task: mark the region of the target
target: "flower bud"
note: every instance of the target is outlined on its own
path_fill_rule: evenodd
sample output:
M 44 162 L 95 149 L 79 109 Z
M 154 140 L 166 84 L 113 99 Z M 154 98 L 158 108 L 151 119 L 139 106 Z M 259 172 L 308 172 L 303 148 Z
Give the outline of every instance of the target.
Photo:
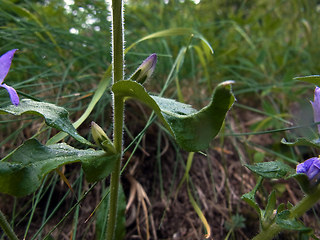
M 138 68 L 135 72 L 130 78 L 132 80 L 136 81 L 141 84 L 142 84 L 147 80 L 150 78 L 154 71 L 156 64 L 157 60 L 157 56 L 154 52 L 154 54 L 152 54 L 146 59 L 143 62 Z
M 320 88 L 318 87 L 316 87 L 314 93 L 314 99 L 313 103 L 311 100 L 312 108 L 313 106 L 314 118 L 314 122 L 319 122 L 320 120 Z M 320 134 L 320 125 L 318 125 L 318 131 Z
M 101 147 L 106 153 L 111 154 L 115 154 L 116 152 L 115 148 L 112 142 L 108 137 L 101 127 L 99 125 L 92 121 L 91 124 L 91 131 L 93 138 L 97 145 Z

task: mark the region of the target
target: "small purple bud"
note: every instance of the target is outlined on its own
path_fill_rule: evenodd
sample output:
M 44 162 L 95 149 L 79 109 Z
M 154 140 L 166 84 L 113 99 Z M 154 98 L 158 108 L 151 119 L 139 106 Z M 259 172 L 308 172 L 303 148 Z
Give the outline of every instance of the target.
M 19 98 L 17 93 L 15 89 L 5 84 L 3 84 L 3 82 L 8 73 L 11 66 L 12 61 L 14 54 L 15 53 L 17 49 L 13 49 L 4 54 L 0 57 L 0 87 L 2 87 L 6 89 L 9 94 L 12 104 L 16 105 L 16 107 L 19 103 Z
M 314 99 L 313 103 L 311 100 L 312 108 L 313 106 L 314 118 L 314 122 L 319 122 L 320 120 L 320 88 L 318 87 L 316 87 L 314 93 Z M 318 131 L 320 134 L 320 125 L 318 125 Z
M 153 53 L 146 59 L 143 62 L 138 68 L 135 72 L 130 78 L 130 79 L 142 84 L 151 77 L 155 69 L 157 60 L 157 55 L 154 53 Z
M 320 158 L 316 157 L 314 157 L 309 159 L 304 162 L 297 165 L 296 170 L 297 173 L 303 173 L 307 175 L 310 181 L 316 181 L 320 179 Z

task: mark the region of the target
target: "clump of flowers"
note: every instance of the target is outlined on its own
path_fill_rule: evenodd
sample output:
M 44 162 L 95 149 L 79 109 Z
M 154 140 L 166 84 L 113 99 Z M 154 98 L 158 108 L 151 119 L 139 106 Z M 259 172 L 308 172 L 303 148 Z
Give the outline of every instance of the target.
M 3 83 L 4 80 L 8 73 L 11 66 L 12 61 L 14 54 L 15 53 L 17 49 L 13 49 L 4 54 L 0 57 L 0 87 L 1 87 L 5 88 L 8 92 L 12 103 L 13 104 L 17 106 L 19 103 L 19 98 L 17 93 L 15 89 Z

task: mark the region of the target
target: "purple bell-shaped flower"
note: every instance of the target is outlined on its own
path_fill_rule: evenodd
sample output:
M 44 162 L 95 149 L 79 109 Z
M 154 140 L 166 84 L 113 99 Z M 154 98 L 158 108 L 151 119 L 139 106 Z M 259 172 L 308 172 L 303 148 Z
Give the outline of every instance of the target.
M 3 83 L 4 80 L 8 73 L 11 66 L 12 60 L 14 54 L 17 49 L 13 49 L 4 54 L 0 57 L 0 87 L 1 87 L 5 88 L 8 92 L 12 103 L 13 104 L 17 106 L 19 103 L 19 98 L 17 93 L 15 89 Z

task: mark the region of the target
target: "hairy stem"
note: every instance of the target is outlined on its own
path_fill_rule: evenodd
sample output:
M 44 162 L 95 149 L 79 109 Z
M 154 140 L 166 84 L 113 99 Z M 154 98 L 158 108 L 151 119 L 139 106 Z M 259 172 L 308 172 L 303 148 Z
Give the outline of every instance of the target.
M 307 195 L 294 207 L 290 210 L 290 214 L 289 218 L 295 219 L 300 217 L 316 203 L 320 198 L 320 183 L 312 193 Z M 252 239 L 254 240 L 270 240 L 279 233 L 282 229 L 281 227 L 274 222 L 275 223 L 271 224 L 269 228 L 263 230 L 257 235 Z
M 106 239 L 109 240 L 113 240 L 113 238 L 116 226 L 117 216 L 118 194 L 120 178 L 120 173 L 122 154 L 122 143 L 123 123 L 124 103 L 122 97 L 113 96 L 113 113 L 114 111 L 113 122 L 114 126 L 113 133 L 113 142 L 116 150 L 119 155 L 115 168 L 111 174 L 110 193 L 109 218 L 108 216 Z M 122 0 L 112 0 L 112 53 L 113 75 L 113 83 L 123 80 L 124 76 L 124 48 L 123 25 L 123 4 Z
M 113 74 L 113 83 L 123 80 L 124 72 L 124 46 L 123 25 L 123 5 L 122 0 L 112 0 L 112 54 Z
M 117 160 L 116 165 L 111 175 L 110 192 L 109 218 L 107 224 L 107 240 L 112 240 L 116 225 L 117 215 L 118 192 L 119 188 L 120 176 L 121 163 L 122 139 L 123 116 L 123 111 L 124 107 L 123 100 L 124 99 L 115 97 L 114 100 L 115 107 L 114 110 L 114 143 L 116 150 L 120 155 Z
M 2 212 L 1 210 L 0 213 L 0 225 L 3 230 L 10 240 L 18 240 L 18 238 L 8 222 L 7 221 L 3 213 Z

